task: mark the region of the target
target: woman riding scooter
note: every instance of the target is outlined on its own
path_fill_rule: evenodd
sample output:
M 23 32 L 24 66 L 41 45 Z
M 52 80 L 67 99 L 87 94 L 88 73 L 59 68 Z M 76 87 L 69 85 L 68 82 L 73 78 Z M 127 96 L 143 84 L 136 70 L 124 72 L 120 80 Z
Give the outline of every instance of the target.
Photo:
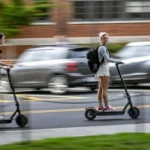
M 101 45 L 99 46 L 98 51 L 98 57 L 100 62 L 102 62 L 102 63 L 99 68 L 95 76 L 98 78 L 99 83 L 99 87 L 97 95 L 98 97 L 99 105 L 98 110 L 101 111 L 113 111 L 114 109 L 109 105 L 108 104 L 108 89 L 110 73 L 109 72 L 109 62 L 114 63 L 122 63 L 121 60 L 115 59 L 113 59 L 109 57 L 109 53 L 107 49 L 107 45 L 109 37 L 109 35 L 105 32 L 100 32 L 99 36 L 100 42 Z M 102 103 L 102 102 L 102 98 L 104 101 L 104 107 Z M 103 62 L 101 61 L 104 60 Z

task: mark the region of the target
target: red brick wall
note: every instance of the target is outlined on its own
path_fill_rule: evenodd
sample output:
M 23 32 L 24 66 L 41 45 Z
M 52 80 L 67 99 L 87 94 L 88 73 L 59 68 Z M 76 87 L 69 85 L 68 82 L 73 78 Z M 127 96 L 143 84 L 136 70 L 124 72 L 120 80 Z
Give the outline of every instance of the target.
M 109 33 L 112 36 L 127 36 L 146 35 L 150 35 L 150 23 L 128 23 L 122 24 L 124 23 L 119 24 L 113 23 L 115 24 L 97 24 L 93 25 L 87 24 L 78 25 L 72 24 L 67 24 L 67 27 L 66 32 L 63 32 L 69 37 L 80 37 L 97 36 L 100 31 L 104 31 Z M 57 34 L 61 34 L 62 33 L 57 31 L 59 31 L 56 25 L 31 25 L 33 26 L 25 27 L 23 28 L 20 35 L 17 36 L 17 38 L 50 38 Z
M 32 47 L 31 45 L 23 45 L 19 46 L 21 45 L 17 45 L 15 46 L 0 46 L 0 48 L 2 51 L 1 59 L 15 59 L 19 57 L 25 50 Z
M 145 35 L 150 35 L 150 23 L 122 23 L 118 24 L 114 23 L 115 24 L 103 24 L 87 25 L 69 25 L 68 32 L 68 36 L 72 36 L 79 37 L 77 36 L 85 37 L 90 35 L 93 36 L 97 36 L 100 31 L 104 31 L 109 33 L 112 36 L 128 36 Z
M 20 35 L 16 36 L 16 38 L 47 38 L 51 37 L 56 34 L 56 29 L 55 25 L 33 25 L 26 27 L 22 28 L 21 33 Z

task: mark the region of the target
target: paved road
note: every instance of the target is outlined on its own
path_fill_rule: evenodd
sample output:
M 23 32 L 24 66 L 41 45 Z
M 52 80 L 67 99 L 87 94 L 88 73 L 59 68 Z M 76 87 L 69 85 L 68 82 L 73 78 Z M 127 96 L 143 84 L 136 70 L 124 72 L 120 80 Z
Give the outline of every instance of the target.
M 85 118 L 84 114 L 85 112 L 85 108 L 90 106 L 97 107 L 97 103 L 96 92 L 91 92 L 88 90 L 82 90 L 70 91 L 68 94 L 60 96 L 61 95 L 52 95 L 45 91 L 39 92 L 41 91 L 35 92 L 25 92 L 21 94 L 17 94 L 23 113 L 27 115 L 28 119 L 30 120 L 28 126 L 24 129 L 36 129 L 59 128 L 76 127 L 93 126 L 116 125 L 126 124 L 145 123 L 150 123 L 149 113 L 150 115 L 150 91 L 147 89 L 143 90 L 129 90 L 131 94 L 134 105 L 139 107 L 141 114 L 138 120 L 133 120 L 129 117 L 127 113 L 123 116 L 111 116 L 103 117 L 97 116 L 94 121 L 89 121 Z M 12 95 L 10 94 L 2 94 L 0 97 L 0 115 L 4 115 L 7 119 L 11 114 L 15 108 Z M 122 109 L 124 105 L 125 105 L 127 101 L 123 95 L 124 91 L 117 89 L 110 89 L 109 92 L 109 98 L 110 104 L 118 110 Z M 0 130 L 17 130 L 19 129 L 14 120 L 12 124 L 6 124 L 0 125 Z

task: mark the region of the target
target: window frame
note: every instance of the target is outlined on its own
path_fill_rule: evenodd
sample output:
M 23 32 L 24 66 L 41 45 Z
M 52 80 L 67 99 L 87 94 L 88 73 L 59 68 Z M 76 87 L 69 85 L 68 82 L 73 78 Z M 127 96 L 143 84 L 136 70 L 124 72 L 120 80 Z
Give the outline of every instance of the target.
M 80 2 L 84 3 L 85 2 L 89 3 L 90 2 L 92 1 L 88 0 L 72 0 L 73 4 L 74 8 L 73 6 L 74 11 L 73 11 L 74 13 L 73 14 L 72 21 L 68 23 L 72 24 L 72 22 L 88 22 L 86 23 L 94 22 L 95 20 L 95 24 L 97 22 L 108 22 L 106 21 L 110 22 L 112 21 L 121 22 L 119 21 L 125 22 L 132 21 L 130 22 L 138 21 L 139 21 L 139 22 L 144 20 L 145 22 L 150 21 L 150 13 L 149 13 L 147 12 L 148 13 L 143 12 L 142 11 L 141 16 L 140 18 L 136 17 L 132 17 L 132 16 L 137 14 L 133 13 L 127 13 L 126 10 L 128 8 L 124 7 L 128 4 L 126 3 L 136 2 L 133 0 L 114 0 L 119 3 L 118 13 L 117 11 L 116 14 L 116 15 L 120 15 L 120 12 L 121 14 L 121 16 L 116 19 L 115 17 L 115 13 L 114 12 L 114 17 L 111 16 L 109 19 L 109 17 L 105 19 L 106 18 L 102 19 L 98 18 L 98 19 L 93 18 L 95 12 L 93 13 L 89 13 L 92 15 L 89 15 L 88 19 L 80 19 L 76 17 L 75 18 L 76 14 L 81 14 L 77 12 L 77 13 L 75 12 L 76 8 L 75 7 L 75 3 Z M 142 0 L 135 0 L 139 3 L 142 3 L 143 2 L 144 7 L 146 7 L 149 12 L 150 12 L 150 2 L 147 0 L 144 1 L 144 3 Z M 104 2 L 106 5 L 108 1 L 112 3 L 114 2 L 113 0 L 109 1 L 111 0 L 92 0 L 93 4 L 95 3 L 93 2 Z M 85 10 L 86 11 L 82 14 L 88 14 L 88 12 L 91 12 L 95 9 L 91 8 L 89 10 L 88 6 Z M 121 13 L 119 10 L 119 9 L 123 9 L 122 8 L 124 9 Z M 114 9 L 114 6 L 112 6 L 111 9 Z M 147 7 L 146 3 L 148 3 L 149 4 Z M 107 11 L 107 9 L 109 7 L 105 7 Z M 93 5 L 88 5 L 92 7 Z M 107 15 L 107 13 L 103 14 L 106 15 Z M 110 13 L 112 13 L 111 11 Z

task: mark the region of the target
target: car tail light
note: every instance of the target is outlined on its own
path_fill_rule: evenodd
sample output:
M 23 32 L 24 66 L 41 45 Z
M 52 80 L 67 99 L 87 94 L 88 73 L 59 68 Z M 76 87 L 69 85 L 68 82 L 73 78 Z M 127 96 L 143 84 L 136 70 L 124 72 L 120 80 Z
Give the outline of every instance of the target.
M 77 62 L 68 62 L 66 65 L 66 69 L 68 72 L 72 72 L 77 71 Z

